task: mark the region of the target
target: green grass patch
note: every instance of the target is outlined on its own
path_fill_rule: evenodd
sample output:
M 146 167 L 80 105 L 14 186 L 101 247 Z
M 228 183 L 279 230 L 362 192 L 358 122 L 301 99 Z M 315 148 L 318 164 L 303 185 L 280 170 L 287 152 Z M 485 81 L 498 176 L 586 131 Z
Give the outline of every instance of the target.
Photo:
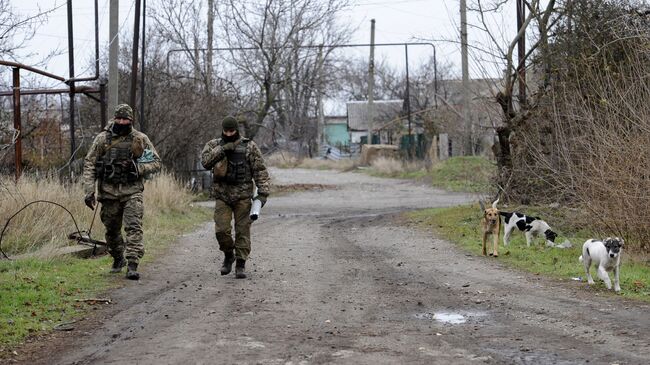
M 429 175 L 429 174 L 426 170 L 422 169 L 423 170 L 411 171 L 405 172 L 398 175 L 397 174 L 397 178 L 406 179 L 410 179 L 419 180 L 426 179 Z
M 78 300 L 100 297 L 108 288 L 120 286 L 124 281 L 123 274 L 109 274 L 112 258 L 107 255 L 96 259 L 80 259 L 72 257 L 61 257 L 44 260 L 36 259 L 18 260 L 14 261 L 0 260 L 0 349 L 14 347 L 23 341 L 27 336 L 51 330 L 57 325 L 73 321 L 81 316 L 88 308 L 88 304 Z M 197 207 L 181 211 L 175 210 L 163 212 L 156 216 L 145 216 L 144 231 L 146 253 L 142 261 L 147 262 L 152 260 L 182 233 L 190 231 L 199 224 L 208 221 L 211 216 L 211 209 Z
M 493 186 L 493 178 L 496 174 L 496 167 L 495 163 L 485 158 L 476 156 L 470 156 L 466 157 L 452 157 L 434 166 L 431 170 L 432 186 L 451 191 L 478 192 L 485 192 L 490 191 Z
M 538 238 L 535 246 L 527 247 L 524 236 L 518 232 L 514 232 L 508 248 L 502 245 L 503 233 L 500 238 L 498 260 L 518 269 L 562 280 L 571 280 L 578 277 L 587 285 L 583 265 L 577 261 L 581 253 L 582 245 L 589 236 L 588 232 L 582 231 L 573 232 L 560 230 L 560 232 L 572 232 L 565 236 L 559 235 L 555 242 L 562 243 L 566 238 L 573 244 L 573 248 L 563 249 L 546 247 L 542 238 Z M 479 225 L 482 215 L 478 203 L 471 206 L 460 206 L 449 208 L 435 208 L 409 213 L 408 217 L 426 229 L 432 230 L 443 238 L 457 244 L 467 251 L 475 255 L 482 255 L 481 236 Z M 620 274 L 621 293 L 626 297 L 650 302 L 650 267 L 646 264 L 624 254 L 623 259 L 624 264 Z M 604 285 L 597 277 L 592 266 L 592 275 L 600 291 L 606 292 Z

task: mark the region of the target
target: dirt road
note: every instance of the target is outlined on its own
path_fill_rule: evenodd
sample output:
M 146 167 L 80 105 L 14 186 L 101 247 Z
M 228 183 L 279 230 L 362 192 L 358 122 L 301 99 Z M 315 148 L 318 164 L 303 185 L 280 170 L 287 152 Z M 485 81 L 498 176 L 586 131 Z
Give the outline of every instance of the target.
M 50 364 L 472 364 L 650 364 L 650 306 L 585 290 L 584 283 L 558 282 L 504 268 L 497 259 L 466 255 L 449 243 L 407 226 L 398 224 L 398 213 L 418 208 L 453 205 L 477 199 L 470 195 L 446 193 L 399 180 L 371 178 L 362 174 L 307 170 L 272 170 L 276 184 L 310 183 L 336 185 L 336 189 L 318 190 L 273 197 L 253 229 L 253 252 L 248 264 L 249 278 L 244 280 L 217 274 L 221 259 L 210 223 L 178 240 L 166 256 L 142 268 L 143 279 L 109 294 L 114 304 L 100 313 L 101 322 L 71 331 L 69 338 L 40 356 L 40 362 Z

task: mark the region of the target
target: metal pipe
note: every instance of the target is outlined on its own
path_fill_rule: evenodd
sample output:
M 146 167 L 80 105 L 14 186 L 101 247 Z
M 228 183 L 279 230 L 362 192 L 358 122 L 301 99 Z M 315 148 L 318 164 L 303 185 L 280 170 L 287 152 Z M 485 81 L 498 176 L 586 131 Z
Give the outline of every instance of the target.
M 68 0 L 67 3 L 68 41 L 69 65 L 69 72 L 71 81 L 67 82 L 70 88 L 69 94 L 70 102 L 69 110 L 70 114 L 70 137 L 71 147 L 70 154 L 72 160 L 76 148 L 75 137 L 75 125 L 74 121 L 75 111 L 75 92 L 74 69 L 73 23 L 72 10 L 72 0 Z
M 100 112 L 101 126 L 102 130 L 104 129 L 107 123 L 107 104 L 106 85 L 106 81 L 107 80 L 103 79 L 100 82 Z
M 93 81 L 99 79 L 99 27 L 98 4 L 98 0 L 94 0 L 94 4 L 95 34 L 95 75 L 91 77 L 79 78 L 74 78 L 72 75 L 70 79 L 64 81 L 66 84 L 72 82 L 89 81 Z
M 28 90 L 21 90 L 21 95 L 30 95 L 51 94 L 56 94 L 69 93 L 69 89 L 32 89 Z M 86 94 L 93 93 L 99 93 L 101 89 L 92 88 L 85 86 L 80 86 L 75 88 L 75 93 L 82 93 Z M 4 91 L 0 92 L 0 96 L 13 96 L 13 91 Z
M 101 99 L 100 98 L 84 92 L 82 93 L 85 95 L 89 98 L 99 103 L 101 103 Z
M 17 68 L 21 68 L 26 70 L 32 72 L 51 78 L 55 79 L 59 81 L 65 81 L 64 77 L 57 76 L 48 72 L 41 70 L 35 68 L 27 65 L 15 62 L 10 61 L 0 60 L 0 65 L 5 66 Z
M 14 129 L 18 132 L 16 139 L 15 146 L 15 178 L 17 182 L 22 174 L 22 143 L 21 120 L 21 106 L 20 99 L 21 95 L 20 90 L 20 68 L 14 66 L 13 71 L 13 102 L 14 124 Z

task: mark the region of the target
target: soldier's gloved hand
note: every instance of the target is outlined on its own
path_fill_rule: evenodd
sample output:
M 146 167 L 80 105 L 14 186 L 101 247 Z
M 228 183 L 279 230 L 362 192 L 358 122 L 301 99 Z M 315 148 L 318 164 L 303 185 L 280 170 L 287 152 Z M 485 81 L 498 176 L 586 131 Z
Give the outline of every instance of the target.
M 124 170 L 129 176 L 128 181 L 134 181 L 138 179 L 139 175 L 138 169 L 135 160 L 125 160 L 127 161 L 122 161 L 121 164 Z
M 231 151 L 235 149 L 235 147 L 236 147 L 234 142 L 231 142 L 224 144 L 223 147 L 222 147 L 224 151 Z
M 261 202 L 262 208 L 266 204 L 267 198 L 269 196 L 265 195 L 258 194 L 256 198 L 258 200 Z
M 85 205 L 89 207 L 90 209 L 94 210 L 95 208 L 96 203 L 95 194 L 94 192 L 90 192 L 89 194 L 88 192 L 84 198 Z

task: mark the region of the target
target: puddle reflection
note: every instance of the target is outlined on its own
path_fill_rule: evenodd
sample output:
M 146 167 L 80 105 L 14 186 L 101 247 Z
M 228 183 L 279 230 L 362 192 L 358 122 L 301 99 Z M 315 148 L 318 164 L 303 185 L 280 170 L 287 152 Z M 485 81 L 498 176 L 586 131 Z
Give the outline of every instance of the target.
M 441 323 L 452 324 L 462 324 L 467 322 L 469 317 L 476 317 L 485 315 L 480 313 L 467 313 L 463 314 L 450 312 L 433 312 L 435 313 L 428 312 L 423 313 L 418 313 L 414 315 L 416 319 L 427 320 L 431 320 L 436 321 Z

